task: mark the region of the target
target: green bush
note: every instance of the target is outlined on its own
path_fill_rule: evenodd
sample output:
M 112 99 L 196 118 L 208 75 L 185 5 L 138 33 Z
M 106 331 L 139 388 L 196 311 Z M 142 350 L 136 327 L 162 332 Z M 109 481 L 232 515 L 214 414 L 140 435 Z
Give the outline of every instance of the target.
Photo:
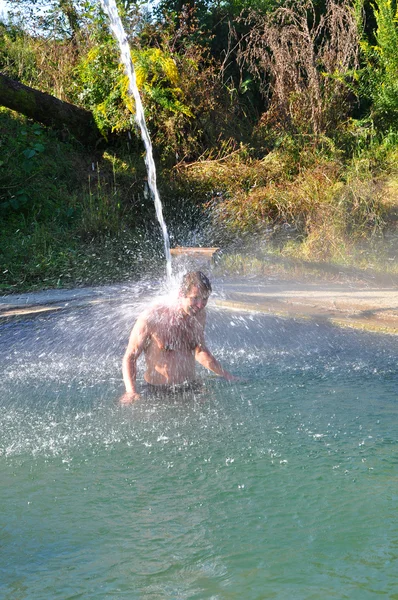
M 123 69 L 118 63 L 116 46 L 111 38 L 99 44 L 92 46 L 80 60 L 76 68 L 76 72 L 79 81 L 77 85 L 78 91 L 77 98 L 79 103 L 92 112 L 98 127 L 105 135 L 107 131 L 124 131 L 132 129 L 133 115 L 131 101 L 127 95 L 128 82 Z
M 398 7 L 394 8 L 392 0 L 378 0 L 377 5 L 372 5 L 376 24 L 375 38 L 376 43 L 372 44 L 363 38 L 361 44 L 361 50 L 365 65 L 358 75 L 360 92 L 363 98 L 367 98 L 371 103 L 371 117 L 377 128 L 385 132 L 392 127 L 396 131 L 398 127 Z M 361 6 L 363 0 L 358 0 L 357 5 Z M 357 6 L 357 14 L 362 14 Z M 361 21 L 359 26 L 363 27 Z
M 139 271 L 142 263 L 133 258 L 145 254 L 138 237 L 146 232 L 143 224 L 149 208 L 142 198 L 143 176 L 136 172 L 133 159 L 121 160 L 107 153 L 101 158 L 83 153 L 82 149 L 60 140 L 56 133 L 2 108 L 0 113 L 0 267 L 2 274 L 1 290 L 17 291 L 27 289 L 105 282 L 126 279 Z M 147 246 L 152 254 L 154 243 Z M 137 191 L 134 186 L 134 180 L 138 181 Z M 149 200 L 151 211 L 153 206 Z

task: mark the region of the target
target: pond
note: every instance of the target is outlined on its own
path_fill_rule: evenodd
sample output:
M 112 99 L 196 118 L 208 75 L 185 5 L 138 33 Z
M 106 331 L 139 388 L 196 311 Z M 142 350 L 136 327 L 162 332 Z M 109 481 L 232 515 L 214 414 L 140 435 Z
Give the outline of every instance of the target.
M 200 599 L 372 599 L 379 596 L 398 599 L 398 487 L 398 378 L 396 338 L 252 313 L 243 314 L 209 307 L 207 333 L 210 348 L 229 370 L 243 379 L 233 386 L 203 371 L 204 388 L 179 397 L 157 398 L 146 396 L 130 407 L 117 404 L 123 390 L 120 369 L 121 360 L 139 306 L 137 302 L 103 305 L 50 316 L 9 322 L 1 326 L 1 429 L 0 454 L 2 542 L 0 552 L 0 597 L 7 599 L 79 598 Z

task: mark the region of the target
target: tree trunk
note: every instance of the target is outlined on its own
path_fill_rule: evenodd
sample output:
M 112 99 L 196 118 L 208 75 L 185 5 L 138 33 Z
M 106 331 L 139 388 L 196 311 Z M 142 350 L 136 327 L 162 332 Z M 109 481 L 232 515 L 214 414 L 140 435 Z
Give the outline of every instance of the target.
M 85 145 L 95 145 L 101 140 L 102 136 L 95 123 L 92 113 L 75 105 L 62 101 L 55 97 L 17 82 L 0 73 L 0 104 L 43 124 L 71 134 L 79 141 Z

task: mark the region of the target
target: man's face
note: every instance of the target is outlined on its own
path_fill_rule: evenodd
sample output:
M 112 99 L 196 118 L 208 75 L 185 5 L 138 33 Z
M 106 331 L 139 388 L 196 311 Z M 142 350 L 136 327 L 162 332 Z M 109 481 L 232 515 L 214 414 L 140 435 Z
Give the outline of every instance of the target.
M 200 311 L 204 309 L 206 305 L 208 300 L 209 294 L 200 290 L 197 286 L 192 286 L 189 290 L 185 296 L 181 296 L 181 305 L 184 312 L 189 315 L 194 316 Z

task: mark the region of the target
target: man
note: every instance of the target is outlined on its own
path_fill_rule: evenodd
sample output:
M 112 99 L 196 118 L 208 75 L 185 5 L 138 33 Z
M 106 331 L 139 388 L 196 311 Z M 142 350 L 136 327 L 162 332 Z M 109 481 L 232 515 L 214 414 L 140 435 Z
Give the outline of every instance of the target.
M 123 360 L 123 378 L 127 393 L 121 398 L 121 403 L 129 403 L 141 397 L 136 388 L 137 360 L 144 351 L 146 368 L 144 377 L 147 384 L 155 390 L 173 390 L 195 382 L 195 360 L 208 369 L 230 381 L 238 379 L 223 368 L 206 346 L 204 335 L 206 314 L 205 309 L 211 290 L 211 283 L 201 271 L 187 273 L 183 277 L 177 302 L 172 305 L 156 305 L 141 314 L 134 325 Z

